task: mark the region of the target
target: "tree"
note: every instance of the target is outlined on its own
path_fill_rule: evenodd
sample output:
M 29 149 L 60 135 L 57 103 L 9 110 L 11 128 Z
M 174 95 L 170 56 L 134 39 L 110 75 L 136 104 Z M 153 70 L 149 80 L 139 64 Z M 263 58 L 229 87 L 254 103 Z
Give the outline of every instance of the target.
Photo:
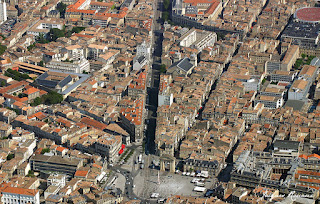
M 29 173 L 28 171 L 27 177 L 35 177 L 34 172 L 33 170 L 29 170 Z
M 28 51 L 30 51 L 35 47 L 36 43 L 34 43 L 32 44 L 27 47 Z
M 52 91 L 48 93 L 49 94 L 43 96 L 43 99 L 44 103 L 48 105 L 60 103 L 63 101 L 63 97 L 62 95 L 57 93 L 57 92 Z
M 39 63 L 39 66 L 44 67 L 44 61 L 42 59 Z
M 24 93 L 19 93 L 18 96 L 20 98 L 27 97 L 28 95 Z
M 45 38 L 44 34 L 40 34 L 36 39 L 37 42 L 41 44 L 45 44 L 49 42 L 48 39 Z
M 49 38 L 48 36 L 49 41 L 55 41 L 59 38 L 61 37 L 65 37 L 65 33 L 64 31 L 57 28 L 51 28 L 49 34 Z
M 0 38 L 1 36 L 4 41 L 6 38 L 3 34 L 0 34 Z
M 7 157 L 7 159 L 8 161 L 14 158 L 14 154 L 9 154 Z
M 225 38 L 225 34 L 218 32 L 217 35 L 217 40 L 221 40 L 219 39 L 224 40 Z
M 160 64 L 160 71 L 161 73 L 165 73 L 166 71 L 166 65 L 162 64 L 161 66 Z
M 6 83 L 5 81 L 1 81 L 0 83 L 1 87 L 3 87 L 7 84 Z
M 48 148 L 43 148 L 41 152 L 41 154 L 49 153 L 50 151 L 50 149 Z
M 0 44 L 0 55 L 1 55 L 6 51 L 7 47 L 3 45 Z
M 31 106 L 37 106 L 41 104 L 42 102 L 42 100 L 38 97 L 36 98 L 35 98 L 31 104 Z
M 63 18 L 65 17 L 65 13 L 67 6 L 67 5 L 61 2 L 57 4 L 57 8 L 60 13 L 60 17 Z
M 78 33 L 85 29 L 85 27 L 81 27 L 77 26 L 78 27 L 73 27 L 71 31 L 73 33 Z
M 162 18 L 164 21 L 168 21 L 170 16 L 168 11 L 164 11 L 162 14 Z
M 306 58 L 306 54 L 302 53 L 301 56 L 304 60 Z
M 167 11 L 169 8 L 170 4 L 170 0 L 164 0 L 163 3 L 164 9 Z

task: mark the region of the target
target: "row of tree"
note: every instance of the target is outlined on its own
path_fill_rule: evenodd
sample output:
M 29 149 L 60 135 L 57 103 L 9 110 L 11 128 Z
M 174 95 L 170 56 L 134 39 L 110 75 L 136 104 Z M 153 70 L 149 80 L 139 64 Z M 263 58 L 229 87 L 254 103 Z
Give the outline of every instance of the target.
M 18 70 L 7 69 L 5 73 L 5 76 L 13 78 L 15 80 L 19 81 L 27 79 L 31 79 L 28 74 L 23 74 L 17 71 Z
M 50 91 L 48 94 L 44 95 L 43 95 L 40 97 L 35 98 L 33 102 L 31 104 L 32 106 L 36 106 L 42 104 L 50 105 L 55 104 L 61 103 L 63 100 L 63 96 L 60 94 L 54 91 Z

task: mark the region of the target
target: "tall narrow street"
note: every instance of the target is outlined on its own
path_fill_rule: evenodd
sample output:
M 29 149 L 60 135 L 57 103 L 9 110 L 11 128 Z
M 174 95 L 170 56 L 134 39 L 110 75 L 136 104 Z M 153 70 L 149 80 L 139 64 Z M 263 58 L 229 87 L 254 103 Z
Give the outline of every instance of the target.
M 162 43 L 162 28 L 161 30 L 162 19 L 160 18 L 161 14 L 162 6 L 162 2 L 163 1 L 159 0 L 154 2 L 154 6 L 155 10 L 154 14 L 153 29 L 153 52 L 152 56 L 153 63 L 151 69 L 151 75 L 148 82 L 147 95 L 147 102 L 146 107 L 148 110 L 147 119 L 146 117 L 147 125 L 146 135 L 145 142 L 145 148 L 146 154 L 155 154 L 155 144 L 154 144 L 156 124 L 156 117 L 158 102 L 158 92 L 160 76 L 160 71 L 159 71 L 161 63 Z

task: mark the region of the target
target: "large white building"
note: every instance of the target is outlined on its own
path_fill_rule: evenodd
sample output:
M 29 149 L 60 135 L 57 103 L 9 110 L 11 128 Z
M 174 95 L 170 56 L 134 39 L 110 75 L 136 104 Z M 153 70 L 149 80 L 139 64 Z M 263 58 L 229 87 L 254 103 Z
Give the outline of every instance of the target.
M 149 59 L 150 59 L 152 49 L 151 51 L 151 47 L 150 44 L 146 44 L 145 40 L 141 45 L 138 45 L 136 49 L 137 53 L 136 56 L 137 58 L 141 56 L 146 56 L 148 60 Z
M 173 102 L 173 94 L 171 93 L 172 94 L 168 93 L 167 94 L 163 93 L 165 94 L 159 94 L 158 97 L 158 106 L 166 105 L 171 106 L 171 105 Z
M 42 33 L 45 37 L 50 31 L 50 29 L 56 28 L 58 29 L 62 29 L 64 24 L 63 25 L 63 21 L 58 20 L 50 18 L 46 19 L 44 19 L 39 21 L 32 26 L 27 32 L 27 34 L 30 34 L 36 36 L 40 36 Z
M 90 71 L 90 66 L 89 61 L 83 58 L 84 59 L 73 61 L 68 61 L 70 62 L 64 61 L 59 61 L 53 60 L 46 64 L 46 68 L 48 68 L 51 70 L 66 72 L 81 73 Z
M 27 189 L 23 188 L 11 187 L 7 186 L 9 187 L 0 188 L 2 195 L 1 199 L 1 203 L 6 204 L 23 203 L 27 203 L 40 204 L 40 202 L 39 191 L 34 189 Z
M 0 24 L 6 21 L 7 19 L 7 12 L 6 3 L 4 0 L 3 2 L 0 0 Z

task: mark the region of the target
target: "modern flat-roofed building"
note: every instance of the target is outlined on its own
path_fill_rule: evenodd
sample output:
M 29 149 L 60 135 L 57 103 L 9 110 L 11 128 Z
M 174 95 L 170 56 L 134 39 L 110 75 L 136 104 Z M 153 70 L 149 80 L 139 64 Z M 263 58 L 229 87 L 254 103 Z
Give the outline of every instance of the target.
M 39 155 L 35 155 L 31 157 L 30 161 L 32 170 L 38 171 L 53 172 L 58 172 L 69 175 L 73 175 L 79 167 L 81 167 L 83 163 L 83 161 L 79 159 L 73 158 L 65 158 L 61 156 L 53 156 Z
M 291 71 L 275 70 L 274 70 L 271 75 L 271 81 L 277 82 L 281 81 L 288 82 L 292 82 L 297 74 L 297 72 Z
M 64 72 L 83 73 L 85 70 L 85 72 L 89 72 L 90 70 L 90 65 L 89 61 L 83 58 L 82 59 L 74 61 L 59 61 L 53 60 L 46 64 L 46 68 L 50 69 L 51 70 Z
M 314 81 L 318 71 L 318 68 L 314 66 L 308 65 L 304 65 L 304 66 L 300 72 L 297 79 L 295 80 L 289 90 L 288 97 L 288 99 L 293 100 L 303 100 L 307 99 L 308 94 L 311 86 Z
M 282 107 L 283 103 L 284 103 L 284 101 L 283 97 L 279 96 L 270 96 L 264 95 L 260 95 L 255 99 L 254 104 L 262 103 L 263 105 L 264 103 L 264 107 L 272 109 L 276 109 L 277 108 Z
M 274 147 L 273 154 L 271 154 L 275 157 L 279 157 L 282 158 L 287 157 L 292 158 L 296 158 L 299 156 L 300 146 L 300 142 L 296 141 L 278 140 L 277 139 L 274 143 Z
M 42 33 L 45 37 L 50 31 L 50 29 L 56 28 L 58 29 L 62 29 L 64 24 L 64 22 L 59 19 L 49 18 L 42 20 L 39 21 L 30 28 L 27 32 L 27 34 L 30 34 L 36 36 L 40 36 Z
M 294 81 L 289 91 L 288 95 L 288 99 L 291 100 L 299 100 L 306 99 L 308 94 L 311 83 L 308 81 L 303 79 L 299 79 Z
M 320 23 L 316 23 L 318 24 L 304 22 L 292 21 L 286 28 L 283 33 L 281 37 L 281 40 L 287 39 L 291 39 L 293 43 L 293 44 L 298 45 L 304 47 L 309 47 L 317 45 L 319 42 L 319 34 L 318 32 L 320 28 Z
M 281 42 L 291 42 L 295 45 L 299 45 L 301 53 L 308 55 L 319 56 L 320 52 L 320 32 L 319 34 L 320 26 L 320 18 L 318 14 L 320 10 L 319 8 L 302 8 L 297 10 L 294 16 L 294 20 L 290 22 L 283 32 L 281 36 Z

